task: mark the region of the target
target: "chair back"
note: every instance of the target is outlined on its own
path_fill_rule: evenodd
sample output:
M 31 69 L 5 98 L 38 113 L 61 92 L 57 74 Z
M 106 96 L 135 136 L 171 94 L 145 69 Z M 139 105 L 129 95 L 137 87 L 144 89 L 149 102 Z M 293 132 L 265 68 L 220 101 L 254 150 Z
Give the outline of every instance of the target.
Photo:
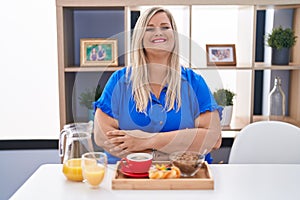
M 230 153 L 229 160 L 229 164 L 300 164 L 300 128 L 291 124 L 283 122 L 277 121 L 261 121 L 259 122 L 255 122 L 243 128 L 237 135 L 235 139 Z

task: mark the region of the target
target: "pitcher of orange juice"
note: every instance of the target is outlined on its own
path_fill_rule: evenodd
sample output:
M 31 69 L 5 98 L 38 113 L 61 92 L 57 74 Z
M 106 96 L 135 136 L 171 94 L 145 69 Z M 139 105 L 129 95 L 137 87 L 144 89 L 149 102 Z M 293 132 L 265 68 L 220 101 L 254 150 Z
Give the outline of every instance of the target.
M 77 181 L 81 181 L 83 180 L 81 164 L 81 156 L 85 153 L 89 152 L 93 152 L 93 146 L 91 136 L 93 126 L 93 122 L 91 121 L 87 123 L 74 123 L 65 125 L 63 129 L 60 134 L 59 143 L 59 154 L 63 159 L 63 172 L 68 180 Z

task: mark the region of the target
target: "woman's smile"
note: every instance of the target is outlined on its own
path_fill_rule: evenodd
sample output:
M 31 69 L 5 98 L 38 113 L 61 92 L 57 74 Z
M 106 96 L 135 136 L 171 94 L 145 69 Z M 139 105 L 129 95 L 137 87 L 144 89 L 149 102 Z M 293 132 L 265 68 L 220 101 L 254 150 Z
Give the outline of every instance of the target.
M 152 40 L 152 43 L 163 43 L 167 41 L 166 39 L 162 38 L 156 38 Z

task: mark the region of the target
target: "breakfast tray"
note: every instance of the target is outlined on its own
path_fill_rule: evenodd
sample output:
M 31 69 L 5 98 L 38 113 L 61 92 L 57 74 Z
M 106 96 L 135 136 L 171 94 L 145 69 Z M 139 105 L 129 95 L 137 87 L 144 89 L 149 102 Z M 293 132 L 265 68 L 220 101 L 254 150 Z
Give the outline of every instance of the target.
M 117 190 L 214 190 L 214 182 L 209 166 L 205 161 L 201 168 L 195 176 L 187 178 L 167 179 L 149 179 L 148 177 L 144 178 L 132 178 L 122 174 L 119 170 L 119 163 L 118 161 L 116 169 L 114 172 L 112 180 L 112 189 Z M 153 164 L 157 163 L 161 164 L 167 162 L 154 162 Z

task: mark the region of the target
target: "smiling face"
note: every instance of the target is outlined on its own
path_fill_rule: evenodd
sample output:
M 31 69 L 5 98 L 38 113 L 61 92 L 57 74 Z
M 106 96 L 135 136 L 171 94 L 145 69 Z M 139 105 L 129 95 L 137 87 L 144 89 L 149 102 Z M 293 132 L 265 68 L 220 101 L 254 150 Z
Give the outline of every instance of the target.
M 164 52 L 165 53 L 169 53 L 173 50 L 174 46 L 174 35 L 172 26 L 170 20 L 165 12 L 158 12 L 152 17 L 147 25 L 145 33 L 143 40 L 143 44 L 146 52 L 148 54 L 156 53 L 155 54 Z

